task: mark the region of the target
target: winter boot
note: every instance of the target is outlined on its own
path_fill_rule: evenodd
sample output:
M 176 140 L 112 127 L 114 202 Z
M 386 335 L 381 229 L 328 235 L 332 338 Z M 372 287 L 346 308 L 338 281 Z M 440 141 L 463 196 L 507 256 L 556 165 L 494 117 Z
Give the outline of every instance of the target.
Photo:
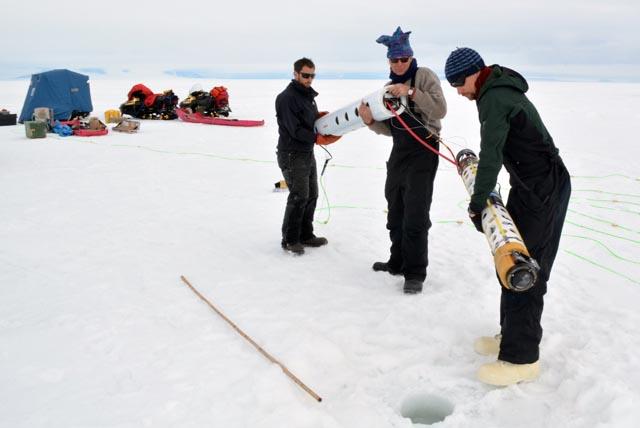
M 375 262 L 372 267 L 373 270 L 377 272 L 387 272 L 392 275 L 402 275 L 402 272 L 393 268 L 389 266 L 388 262 Z
M 302 240 L 301 243 L 304 247 L 318 247 L 323 246 L 328 244 L 328 240 L 326 238 L 313 236 L 314 237 L 304 240 Z
M 539 361 L 528 364 L 515 364 L 504 361 L 498 360 L 492 363 L 482 365 L 478 371 L 478 379 L 484 383 L 496 386 L 507 386 L 522 382 L 529 382 L 534 380 L 538 377 L 540 369 L 540 365 Z
M 486 336 L 477 338 L 474 344 L 474 348 L 477 353 L 481 355 L 496 355 L 500 352 L 501 334 L 498 334 L 492 337 Z
M 292 253 L 295 255 L 301 255 L 305 253 L 304 246 L 300 243 L 286 243 L 282 242 L 282 248 L 287 251 Z
M 416 294 L 421 292 L 423 287 L 423 281 L 422 281 L 418 279 L 405 279 L 404 285 L 403 289 L 405 294 Z

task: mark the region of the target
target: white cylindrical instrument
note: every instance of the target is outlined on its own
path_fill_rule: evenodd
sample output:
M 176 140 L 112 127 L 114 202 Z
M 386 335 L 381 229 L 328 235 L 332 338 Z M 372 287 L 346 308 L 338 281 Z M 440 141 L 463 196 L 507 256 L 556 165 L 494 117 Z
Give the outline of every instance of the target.
M 330 135 L 341 136 L 365 126 L 359 114 L 359 107 L 362 101 L 370 107 L 373 118 L 377 121 L 383 121 L 391 118 L 395 115 L 387 107 L 386 103 L 390 103 L 394 110 L 399 114 L 403 112 L 407 103 L 407 97 L 405 96 L 398 98 L 387 92 L 389 85 L 347 106 L 326 115 L 318 119 L 315 123 L 315 132 L 324 135 Z

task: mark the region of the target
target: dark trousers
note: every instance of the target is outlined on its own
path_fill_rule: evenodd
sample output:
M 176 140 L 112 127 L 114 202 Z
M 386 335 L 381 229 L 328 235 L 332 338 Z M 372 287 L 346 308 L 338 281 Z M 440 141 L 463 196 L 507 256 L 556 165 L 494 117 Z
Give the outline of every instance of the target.
M 389 231 L 391 242 L 389 264 L 393 269 L 404 273 L 405 279 L 416 279 L 424 281 L 426 277 L 426 270 L 428 263 L 428 232 L 431 226 L 430 213 L 433 191 L 433 184 L 438 165 L 438 157 L 430 152 L 422 151 L 392 166 L 387 163 L 387 177 L 385 185 L 385 196 L 388 204 L 387 227 Z
M 515 292 L 502 287 L 500 310 L 502 339 L 498 359 L 517 364 L 533 363 L 539 359 L 539 346 L 542 336 L 541 320 L 548 280 L 557 252 L 571 192 L 570 176 L 560 161 L 549 176 L 552 181 L 548 184 L 554 190 L 541 200 L 534 192 L 516 187 L 510 190 L 507 208 L 519 231 L 531 256 L 539 263 L 541 269 L 536 284 L 526 292 Z
M 318 197 L 318 185 L 316 160 L 313 152 L 278 151 L 277 156 L 278 164 L 281 170 L 289 191 L 282 227 L 282 238 L 283 244 L 290 243 L 297 243 L 314 237 L 313 230 L 313 224 L 314 214 Z

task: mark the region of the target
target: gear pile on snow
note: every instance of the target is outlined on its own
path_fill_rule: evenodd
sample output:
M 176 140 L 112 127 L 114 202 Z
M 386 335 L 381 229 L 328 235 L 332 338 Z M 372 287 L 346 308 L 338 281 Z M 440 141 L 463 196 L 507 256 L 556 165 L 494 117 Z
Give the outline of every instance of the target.
M 175 109 L 179 100 L 178 96 L 174 94 L 173 90 L 169 89 L 160 94 L 153 93 L 149 88 L 142 84 L 135 84 L 128 93 L 128 100 L 120 105 L 120 110 L 123 115 L 129 115 L 136 118 L 145 119 L 153 119 L 172 120 L 178 118 Z
M 210 117 L 218 117 L 223 116 L 228 117 L 231 110 L 229 106 L 229 96 L 227 88 L 223 86 L 217 86 L 213 88 L 208 92 L 204 91 L 201 85 L 195 84 L 191 89 L 187 98 L 180 103 L 179 107 L 189 113 L 199 113 L 203 116 Z
M 88 117 L 90 118 L 77 119 L 66 121 L 62 121 L 56 120 L 50 130 L 55 133 L 63 137 L 72 135 L 86 137 L 91 137 L 107 135 L 109 131 L 106 125 L 100 121 L 98 117 Z M 30 123 L 38 123 L 36 122 L 27 122 Z

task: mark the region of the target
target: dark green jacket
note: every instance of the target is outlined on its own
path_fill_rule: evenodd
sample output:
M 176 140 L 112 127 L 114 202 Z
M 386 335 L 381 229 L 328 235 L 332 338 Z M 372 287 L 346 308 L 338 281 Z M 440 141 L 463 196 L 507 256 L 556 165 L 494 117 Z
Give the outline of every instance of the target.
M 526 96 L 528 85 L 525 79 L 515 71 L 493 64 L 491 73 L 478 92 L 477 103 L 479 118 L 481 126 L 481 138 L 478 168 L 471 202 L 472 208 L 480 210 L 485 206 L 487 198 L 496 185 L 498 174 L 503 164 L 509 173 L 511 187 L 536 192 L 538 186 L 548 175 L 554 162 L 558 159 L 557 150 L 535 107 Z

